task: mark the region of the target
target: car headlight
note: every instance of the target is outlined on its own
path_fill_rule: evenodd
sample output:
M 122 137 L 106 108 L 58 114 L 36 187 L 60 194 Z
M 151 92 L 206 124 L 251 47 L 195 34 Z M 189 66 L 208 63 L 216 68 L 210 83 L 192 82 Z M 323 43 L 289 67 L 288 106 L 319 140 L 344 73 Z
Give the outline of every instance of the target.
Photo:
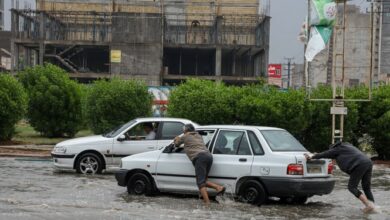
M 66 153 L 67 150 L 66 147 L 60 146 L 56 146 L 53 150 L 54 153 Z

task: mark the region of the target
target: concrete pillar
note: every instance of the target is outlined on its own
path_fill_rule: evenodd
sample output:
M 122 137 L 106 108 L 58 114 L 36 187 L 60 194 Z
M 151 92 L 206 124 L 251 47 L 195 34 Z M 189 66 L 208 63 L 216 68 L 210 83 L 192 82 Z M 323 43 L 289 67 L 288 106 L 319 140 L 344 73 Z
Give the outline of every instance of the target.
M 219 47 L 216 48 L 215 59 L 215 75 L 217 76 L 221 76 L 221 63 L 222 59 L 221 48 Z
M 24 67 L 28 67 L 29 65 L 29 58 L 30 60 L 29 52 L 29 48 L 27 47 L 23 47 L 24 59 Z
M 198 52 L 196 49 L 195 54 L 196 52 L 195 59 L 195 75 L 198 75 Z
M 183 49 L 179 48 L 180 53 L 179 56 L 179 75 L 182 75 L 182 50 Z
M 17 63 L 18 63 L 18 59 L 17 46 L 13 39 L 11 41 L 11 72 L 14 73 L 18 70 Z
M 233 53 L 232 60 L 233 58 L 232 63 L 232 75 L 235 76 L 236 74 L 236 51 L 234 48 L 232 52 Z
M 44 62 L 45 46 L 43 42 L 41 41 L 39 44 L 39 54 L 38 63 L 39 65 L 43 65 L 44 63 Z
M 40 25 L 39 34 L 40 41 L 39 42 L 39 50 L 38 63 L 39 65 L 43 65 L 44 64 L 45 44 L 44 46 L 45 36 L 45 19 L 44 14 L 45 13 L 41 12 L 39 18 Z
M 14 73 L 18 70 L 18 62 L 19 58 L 18 49 L 18 45 L 16 44 L 14 39 L 17 38 L 18 34 L 18 27 L 19 23 L 18 16 L 12 9 L 11 12 L 11 49 L 11 72 Z

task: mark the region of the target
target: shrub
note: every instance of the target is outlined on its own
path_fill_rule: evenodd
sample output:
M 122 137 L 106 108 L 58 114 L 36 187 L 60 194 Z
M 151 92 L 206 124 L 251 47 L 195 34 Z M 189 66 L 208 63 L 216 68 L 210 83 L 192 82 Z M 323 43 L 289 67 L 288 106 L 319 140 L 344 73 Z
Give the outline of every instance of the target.
M 227 87 L 222 83 L 214 82 L 206 80 L 194 79 L 189 79 L 174 89 L 171 94 L 168 109 L 168 116 L 186 118 L 201 124 L 218 124 L 233 123 L 235 120 L 233 105 L 235 100 L 231 94 L 239 91 Z
M 87 110 L 86 114 L 89 126 L 94 133 L 103 133 L 119 125 L 138 117 L 151 116 L 151 110 L 152 98 L 148 91 L 147 86 L 143 83 L 139 81 L 129 80 L 121 80 L 116 78 L 109 81 L 104 80 L 96 81 L 91 87 L 86 100 L 87 101 L 86 106 Z
M 67 136 L 72 137 L 80 130 L 82 122 L 81 101 L 81 94 L 80 89 L 76 82 L 70 80 L 67 74 L 63 69 L 51 64 L 47 64 L 43 66 L 36 66 L 32 68 L 28 68 L 20 73 L 18 75 L 29 94 L 28 113 L 28 118 L 31 125 L 35 130 L 48 137 L 58 137 Z
M 360 115 L 360 120 L 361 130 L 368 133 L 372 138 L 372 144 L 374 148 L 377 152 L 380 159 L 390 159 L 390 95 L 390 85 L 386 86 L 381 86 L 373 91 L 372 101 L 367 103 L 363 103 L 361 109 Z
M 15 78 L 11 76 L 4 73 L 0 73 L 0 140 L 10 140 L 14 133 L 15 129 L 15 125 L 24 115 L 26 111 L 27 103 L 27 96 L 23 87 Z

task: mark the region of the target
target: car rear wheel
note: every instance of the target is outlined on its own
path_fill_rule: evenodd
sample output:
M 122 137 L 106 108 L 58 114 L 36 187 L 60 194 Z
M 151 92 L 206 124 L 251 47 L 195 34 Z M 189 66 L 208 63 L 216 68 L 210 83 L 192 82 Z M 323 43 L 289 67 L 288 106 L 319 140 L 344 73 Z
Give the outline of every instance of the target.
M 242 184 L 239 191 L 239 195 L 242 201 L 248 203 L 257 205 L 261 205 L 265 203 L 267 198 L 267 194 L 263 187 L 258 181 L 254 180 L 249 180 Z
M 127 185 L 127 189 L 129 194 L 142 195 L 150 196 L 153 192 L 153 186 L 151 181 L 149 178 L 149 177 L 142 173 L 134 173 L 129 179 Z
M 86 154 L 81 155 L 77 161 L 76 167 L 76 171 L 79 173 L 86 174 L 92 174 L 101 173 L 102 171 L 102 163 L 100 157 L 93 153 L 84 153 Z

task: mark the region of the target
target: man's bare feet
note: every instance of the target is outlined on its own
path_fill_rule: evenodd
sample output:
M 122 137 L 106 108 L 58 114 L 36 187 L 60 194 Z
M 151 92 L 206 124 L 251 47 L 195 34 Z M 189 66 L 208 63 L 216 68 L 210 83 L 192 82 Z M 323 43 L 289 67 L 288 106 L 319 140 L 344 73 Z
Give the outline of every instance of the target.
M 375 210 L 375 206 L 371 204 L 371 205 L 368 206 L 363 209 L 363 212 L 367 214 L 373 212 Z

